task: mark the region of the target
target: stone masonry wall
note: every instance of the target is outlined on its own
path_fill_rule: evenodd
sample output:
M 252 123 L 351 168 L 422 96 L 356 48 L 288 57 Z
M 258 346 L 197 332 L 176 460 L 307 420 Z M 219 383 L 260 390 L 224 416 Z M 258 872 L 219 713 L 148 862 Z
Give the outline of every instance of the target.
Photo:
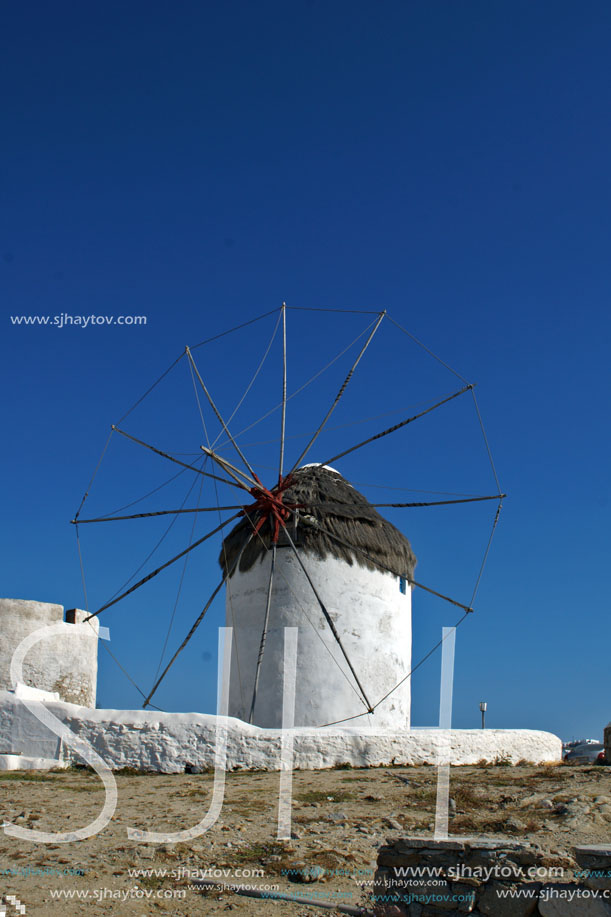
M 555 881 L 557 874 L 564 878 L 564 870 L 550 870 L 548 860 L 538 848 L 503 839 L 457 838 L 442 840 L 410 837 L 390 840 L 380 849 L 374 887 L 375 917 L 437 917 L 470 914 L 474 917 L 611 917 L 611 846 L 576 846 L 572 881 Z

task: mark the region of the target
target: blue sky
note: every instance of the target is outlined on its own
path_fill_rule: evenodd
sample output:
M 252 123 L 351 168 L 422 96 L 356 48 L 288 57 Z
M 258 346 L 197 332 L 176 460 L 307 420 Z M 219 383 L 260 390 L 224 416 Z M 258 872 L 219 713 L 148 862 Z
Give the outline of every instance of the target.
M 457 634 L 454 724 L 462 728 L 479 724 L 478 701 L 487 700 L 489 726 L 543 728 L 564 736 L 600 735 L 608 719 L 609 310 L 611 12 L 607 4 L 346 2 L 125 4 L 84 5 L 61 3 L 6 7 L 2 14 L 3 121 L 0 262 L 2 298 L 3 456 L 2 595 L 82 606 L 83 596 L 71 520 L 111 427 L 181 350 L 281 305 L 378 311 L 385 309 L 476 387 L 506 501 L 475 610 Z M 494 485 L 470 404 L 442 410 L 339 468 L 373 500 L 376 484 L 414 490 L 493 493 Z M 383 417 L 457 389 L 461 383 L 385 321 L 337 414 L 327 442 L 349 444 L 388 425 Z M 491 506 L 479 507 L 401 511 L 389 517 L 411 538 L 423 581 L 468 601 L 491 520 Z M 139 684 L 151 685 L 181 574 L 177 569 L 102 616 L 112 632 L 111 648 Z M 164 531 L 158 521 L 117 523 L 81 531 L 91 604 L 100 604 L 132 573 Z M 172 452 L 197 452 L 203 435 L 184 361 L 130 418 L 128 430 Z M 290 312 L 289 317 L 289 392 L 300 385 L 366 329 L 372 315 Z M 194 352 L 223 410 L 230 414 L 272 336 L 275 315 Z M 87 506 L 106 512 L 132 500 L 179 470 L 114 436 Z M 157 697 L 165 709 L 214 709 L 216 627 L 223 616 L 219 605 Z M 218 579 L 214 550 L 191 555 L 169 645 L 177 645 Z M 326 410 L 348 366 L 354 348 L 291 404 L 288 432 L 295 444 Z M 415 661 L 457 620 L 454 608 L 414 594 Z M 278 401 L 280 353 L 277 338 L 240 414 L 245 426 Z M 147 315 L 147 326 L 36 327 L 11 324 L 10 315 Z M 439 654 L 413 676 L 414 724 L 433 724 L 438 712 Z M 138 706 L 140 696 L 102 651 L 98 702 L 104 706 Z M 248 447 L 262 469 L 277 462 L 275 414 Z M 186 496 L 184 475 L 148 502 L 169 509 Z M 189 541 L 191 521 L 174 527 L 155 558 Z

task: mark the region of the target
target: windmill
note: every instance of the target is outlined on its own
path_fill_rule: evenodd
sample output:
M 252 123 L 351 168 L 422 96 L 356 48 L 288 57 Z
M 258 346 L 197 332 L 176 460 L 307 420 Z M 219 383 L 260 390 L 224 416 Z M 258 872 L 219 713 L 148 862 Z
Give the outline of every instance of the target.
M 199 345 L 187 348 L 111 430 L 102 459 L 112 438 L 122 438 L 173 464 L 214 489 L 215 505 L 185 506 L 126 514 L 117 511 L 85 519 L 83 511 L 90 485 L 73 520 L 80 548 L 79 532 L 82 525 L 166 516 L 177 517 L 218 512 L 220 522 L 170 558 L 88 614 L 91 619 L 112 608 L 206 542 L 220 538 L 221 577 L 188 632 L 165 666 L 159 666 L 151 690 L 141 692 L 144 707 L 149 706 L 164 678 L 197 631 L 218 596 L 226 593 L 226 623 L 234 628 L 230 714 L 258 726 L 280 726 L 283 627 L 296 626 L 299 630 L 296 725 L 318 726 L 353 722 L 393 729 L 410 727 L 411 637 L 411 592 L 417 587 L 461 609 L 460 623 L 469 616 L 504 498 L 493 465 L 472 384 L 458 375 L 460 387 L 402 414 L 395 423 L 357 441 L 323 454 L 324 433 L 332 428 L 329 421 L 352 384 L 356 370 L 384 322 L 415 339 L 385 312 L 376 312 L 357 340 L 357 353 L 321 421 L 307 435 L 305 445 L 288 462 L 287 403 L 309 383 L 288 394 L 287 305 L 280 308 L 213 337 L 211 341 L 272 315 L 276 320 L 271 342 L 238 408 L 254 382 L 277 336 L 282 340 L 281 398 L 264 417 L 279 412 L 279 432 L 276 471 L 271 478 L 250 459 L 243 435 L 254 423 L 236 435 L 232 414 L 221 409 L 194 353 Z M 370 502 L 341 471 L 348 456 L 389 442 L 400 430 L 458 399 L 471 398 L 496 483 L 494 494 L 451 494 L 452 499 L 384 503 Z M 463 603 L 414 579 L 415 557 L 408 538 L 378 511 L 385 508 L 399 509 L 493 501 L 496 512 L 471 600 Z M 148 441 L 125 428 L 124 421 L 182 360 L 187 364 L 196 395 L 205 443 L 199 443 L 199 456 L 194 459 Z M 214 418 L 218 431 L 214 440 L 204 417 Z M 231 503 L 221 498 L 231 493 Z

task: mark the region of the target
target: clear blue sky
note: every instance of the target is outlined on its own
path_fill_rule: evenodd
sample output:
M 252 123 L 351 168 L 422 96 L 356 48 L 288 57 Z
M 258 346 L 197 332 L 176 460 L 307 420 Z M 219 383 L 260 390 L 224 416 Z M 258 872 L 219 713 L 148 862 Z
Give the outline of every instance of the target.
M 610 84 L 611 11 L 607 3 L 480 2 L 264 2 L 11 5 L 2 11 L 2 186 L 0 238 L 3 406 L 2 595 L 83 606 L 72 518 L 112 424 L 185 347 L 281 305 L 386 310 L 477 387 L 506 502 L 473 615 L 458 632 L 454 725 L 477 726 L 479 700 L 489 702 L 489 726 L 544 728 L 565 737 L 600 734 L 609 718 L 609 367 L 611 94 Z M 339 468 L 352 480 L 409 489 L 489 493 L 495 489 L 469 405 L 391 437 L 380 452 Z M 461 386 L 454 377 L 386 325 L 336 419 L 337 426 L 412 405 Z M 491 517 L 487 509 L 409 510 L 391 517 L 413 541 L 422 580 L 468 602 Z M 112 649 L 139 684 L 151 686 L 181 572 L 176 569 L 102 617 L 112 632 Z M 160 523 L 128 522 L 81 532 L 92 606 L 99 605 L 132 573 L 164 530 Z M 189 376 L 182 364 L 124 426 L 170 451 L 196 452 L 202 439 Z M 289 313 L 290 391 L 303 382 L 368 325 L 366 315 Z M 227 414 L 249 380 L 273 330 L 274 316 L 195 354 Z M 114 509 L 170 476 L 175 468 L 114 438 L 89 501 L 96 512 Z M 218 605 L 157 698 L 166 709 L 213 709 L 216 628 L 223 614 Z M 218 578 L 213 550 L 191 558 L 169 645 L 175 647 Z M 293 403 L 288 432 L 298 440 L 327 408 L 347 367 L 349 354 Z M 458 618 L 454 609 L 414 593 L 415 660 Z M 147 315 L 146 327 L 17 327 L 10 315 Z M 433 724 L 438 712 L 439 654 L 413 676 L 414 723 Z M 238 418 L 246 424 L 278 401 L 278 342 Z M 138 706 L 139 695 L 102 651 L 98 697 L 101 706 Z M 186 497 L 185 475 L 149 501 L 167 509 Z M 176 525 L 155 559 L 188 541 L 191 521 Z M 260 467 L 277 463 L 274 444 L 250 447 Z M 361 426 L 330 431 L 328 443 L 357 441 Z M 262 435 L 243 442 L 277 438 L 276 414 Z M 364 426 L 371 433 L 388 424 L 382 419 Z

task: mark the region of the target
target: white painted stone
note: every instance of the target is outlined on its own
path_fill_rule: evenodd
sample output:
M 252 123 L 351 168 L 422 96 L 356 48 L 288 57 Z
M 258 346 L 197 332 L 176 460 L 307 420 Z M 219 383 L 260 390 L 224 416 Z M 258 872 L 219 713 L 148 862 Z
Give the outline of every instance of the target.
M 26 685 L 20 682 L 17 682 L 14 689 L 14 693 L 17 698 L 22 699 L 49 701 L 59 701 L 60 697 L 58 692 L 52 692 Z
M 253 722 L 262 727 L 280 728 L 282 720 L 282 692 L 284 627 L 299 627 L 298 646 L 295 725 L 315 727 L 356 716 L 351 725 L 406 730 L 410 722 L 410 681 L 409 677 L 371 716 L 367 714 L 358 687 L 294 553 L 288 547 L 278 547 L 269 624 Z M 374 705 L 409 673 L 411 662 L 411 587 L 401 593 L 399 577 L 383 571 L 376 571 L 329 556 L 323 560 L 310 553 L 301 553 L 305 566 L 336 627 L 347 654 L 370 702 Z M 269 553 L 249 571 L 242 573 L 238 571 L 229 579 L 226 592 L 226 624 L 234 627 L 229 710 L 232 716 L 248 721 L 266 604 L 271 558 Z
M 0 771 L 31 770 L 48 770 L 52 768 L 63 767 L 67 767 L 66 763 L 53 759 L 18 755 L 0 754 Z
M 64 630 L 61 634 L 39 641 L 29 652 L 24 662 L 24 679 L 28 686 L 59 694 L 62 700 L 94 707 L 96 697 L 98 621 L 94 618 L 90 623 L 90 632 L 77 631 L 72 624 L 64 623 Z M 63 622 L 63 606 L 26 600 L 0 599 L 0 690 L 13 688 L 10 675 L 10 663 L 14 651 L 23 639 L 41 627 L 57 624 Z M 76 616 L 77 623 L 82 622 L 87 613 L 79 610 Z
M 183 772 L 186 763 L 209 768 L 214 765 L 217 724 L 227 728 L 227 768 L 259 768 L 274 770 L 280 769 L 280 730 L 259 728 L 230 717 L 221 719 L 209 714 L 114 710 L 96 710 L 56 701 L 45 705 L 75 733 L 89 742 L 112 768 L 128 766 L 170 773 Z M 418 729 L 383 732 L 354 727 L 335 727 L 317 730 L 302 727 L 295 730 L 293 767 L 304 769 L 326 768 L 347 762 L 355 766 L 435 763 L 438 750 L 450 747 L 452 764 L 471 764 L 506 759 L 516 763 L 523 758 L 538 763 L 558 762 L 561 757 L 561 740 L 550 733 L 531 730 L 454 730 L 449 733 L 436 729 Z M 37 748 L 57 746 L 58 740 L 28 712 L 12 693 L 0 691 L 0 749 L 17 751 L 34 756 Z M 22 729 L 22 747 L 12 749 L 7 745 L 24 717 L 28 727 Z M 61 753 L 57 750 L 45 755 L 58 759 Z

